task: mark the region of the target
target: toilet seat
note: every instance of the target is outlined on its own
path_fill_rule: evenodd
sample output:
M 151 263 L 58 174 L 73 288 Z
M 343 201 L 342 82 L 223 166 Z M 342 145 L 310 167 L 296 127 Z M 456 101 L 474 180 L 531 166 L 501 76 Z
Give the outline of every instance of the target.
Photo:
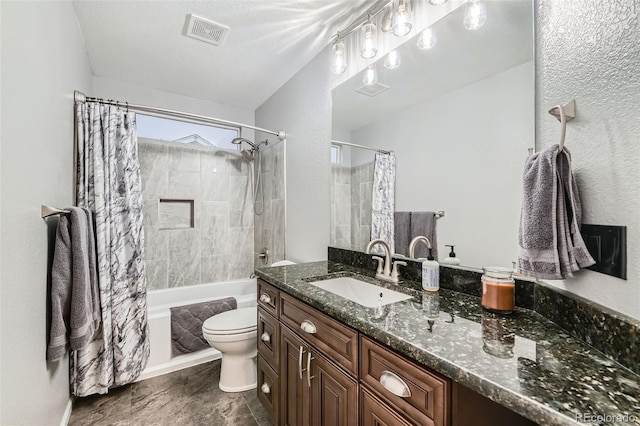
M 247 307 L 228 311 L 211 317 L 204 322 L 202 328 L 204 333 L 214 336 L 217 335 L 234 335 L 252 332 L 257 330 L 257 307 Z

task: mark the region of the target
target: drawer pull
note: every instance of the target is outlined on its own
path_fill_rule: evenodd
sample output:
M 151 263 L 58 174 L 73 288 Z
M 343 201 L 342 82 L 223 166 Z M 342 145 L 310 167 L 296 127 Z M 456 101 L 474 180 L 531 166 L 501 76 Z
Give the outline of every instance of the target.
M 267 332 L 264 332 L 261 336 L 261 340 L 264 342 L 269 343 L 271 339 L 270 336 Z
M 261 302 L 269 304 L 271 303 L 271 298 L 268 294 L 264 293 L 262 295 L 261 293 L 260 300 Z
M 261 387 L 261 391 L 265 394 L 269 394 L 270 392 L 270 387 L 266 382 L 264 383 L 263 383 Z
M 381 375 L 379 381 L 383 387 L 393 394 L 401 397 L 406 398 L 411 396 L 411 392 L 407 384 L 397 375 L 389 370 L 384 370 Z
M 307 377 L 308 387 L 311 387 L 311 380 L 316 376 L 311 376 L 311 362 L 314 358 L 312 356 L 310 351 L 308 352 L 307 363 Z
M 303 368 L 302 368 L 304 349 L 303 351 L 303 346 L 300 346 L 299 351 L 299 357 L 298 361 L 299 371 L 299 376 L 302 381 L 303 378 Z
M 317 331 L 317 329 L 314 323 L 308 320 L 304 320 L 300 325 L 301 329 L 307 333 L 311 334 L 315 334 Z

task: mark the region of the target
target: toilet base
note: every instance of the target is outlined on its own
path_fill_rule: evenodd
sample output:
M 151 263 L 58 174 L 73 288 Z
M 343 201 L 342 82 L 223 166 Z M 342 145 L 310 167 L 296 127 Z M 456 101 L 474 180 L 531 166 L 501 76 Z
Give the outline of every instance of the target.
M 245 391 L 253 389 L 257 387 L 257 376 L 256 351 L 248 357 L 246 356 L 236 356 L 223 353 L 221 364 L 221 369 L 219 385 L 220 390 L 232 393 Z

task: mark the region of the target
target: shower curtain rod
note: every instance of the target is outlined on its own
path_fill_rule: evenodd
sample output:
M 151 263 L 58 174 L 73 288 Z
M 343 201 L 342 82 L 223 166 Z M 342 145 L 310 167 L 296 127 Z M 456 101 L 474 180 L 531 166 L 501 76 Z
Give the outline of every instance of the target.
M 104 104 L 117 106 L 126 108 L 137 112 L 164 117 L 168 116 L 185 121 L 209 124 L 213 124 L 224 125 L 236 128 L 246 128 L 269 134 L 276 135 L 282 141 L 286 139 L 286 133 L 284 130 L 274 131 L 242 123 L 201 115 L 168 109 L 149 106 L 133 104 L 111 100 L 106 100 L 101 98 L 87 97 L 82 91 L 74 90 L 74 101 L 77 103 L 83 103 L 87 101 L 98 102 Z
M 386 150 L 375 148 L 369 147 L 362 145 L 357 144 L 348 142 L 344 142 L 336 140 L 331 140 L 331 144 L 337 145 L 341 145 L 359 148 L 363 149 L 370 150 L 385 154 L 392 154 L 395 152 L 393 151 Z

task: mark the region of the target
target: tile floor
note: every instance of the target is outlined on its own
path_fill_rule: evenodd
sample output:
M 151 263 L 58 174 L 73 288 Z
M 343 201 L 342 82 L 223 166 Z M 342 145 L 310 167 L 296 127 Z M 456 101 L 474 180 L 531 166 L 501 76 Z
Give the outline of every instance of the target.
M 240 426 L 272 426 L 268 416 L 258 400 L 256 389 L 238 393 L 224 393 L 218 387 L 220 364 L 219 360 L 114 389 L 108 395 L 94 396 L 76 399 L 68 426 L 131 426 L 146 425 L 161 426 L 165 425 L 196 426 L 202 425 L 213 426 L 235 425 Z

